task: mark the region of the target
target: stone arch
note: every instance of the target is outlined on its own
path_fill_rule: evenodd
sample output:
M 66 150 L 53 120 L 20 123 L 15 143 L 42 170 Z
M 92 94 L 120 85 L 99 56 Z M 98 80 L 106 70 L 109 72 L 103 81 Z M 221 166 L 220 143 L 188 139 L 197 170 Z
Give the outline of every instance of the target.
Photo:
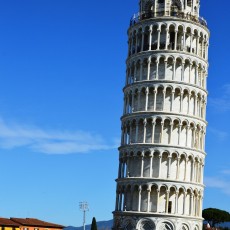
M 141 219 L 138 224 L 137 227 L 137 229 L 144 230 L 154 230 L 156 229 L 155 226 L 154 222 L 152 220 L 145 218 L 146 219 Z
M 151 187 L 150 192 L 151 190 L 150 195 L 150 211 L 153 212 L 157 212 L 157 201 L 158 191 L 157 193 L 158 188 L 157 184 L 152 184 Z
M 171 156 L 172 157 L 171 160 L 171 169 L 170 178 L 176 180 L 177 178 L 177 166 L 178 158 L 178 154 L 177 152 L 173 152 Z
M 151 157 L 150 159 L 151 152 L 149 150 L 145 151 L 145 152 L 143 160 L 143 177 L 149 177 L 150 175 L 150 165 Z
M 169 152 L 165 151 L 162 153 L 161 164 L 161 178 L 165 178 L 166 180 L 167 176 L 168 162 L 168 160 Z
M 123 224 L 124 230 L 133 230 L 135 227 L 135 223 L 133 219 L 129 217 L 127 218 L 126 218 Z
M 184 224 L 182 224 L 180 229 L 183 230 L 189 230 L 190 229 L 188 225 L 183 223 Z
M 164 221 L 159 223 L 158 222 L 157 229 L 162 230 L 174 230 L 175 229 L 172 223 L 168 221 Z
M 166 211 L 166 206 L 167 192 L 168 188 L 167 185 L 162 184 L 159 189 L 159 198 L 161 201 L 160 203 L 159 201 L 158 208 L 158 212 L 161 213 L 165 213 Z
M 159 172 L 160 162 L 159 158 L 160 154 L 159 150 L 155 150 L 153 155 L 153 159 L 152 172 L 152 177 L 154 178 L 158 178 L 159 176 Z
M 132 230 L 134 228 L 132 224 L 130 223 L 128 223 L 124 228 L 124 230 Z
M 148 207 L 148 201 L 147 203 L 148 199 L 148 187 L 145 183 L 142 187 L 141 193 L 141 197 L 140 210 L 142 212 L 147 212 L 148 208 L 147 205 Z
M 126 198 L 125 203 L 126 201 L 125 208 L 127 211 L 131 211 L 132 209 L 132 198 L 131 200 L 132 193 L 132 187 L 130 184 L 126 186 L 126 192 L 125 190 L 126 194 Z

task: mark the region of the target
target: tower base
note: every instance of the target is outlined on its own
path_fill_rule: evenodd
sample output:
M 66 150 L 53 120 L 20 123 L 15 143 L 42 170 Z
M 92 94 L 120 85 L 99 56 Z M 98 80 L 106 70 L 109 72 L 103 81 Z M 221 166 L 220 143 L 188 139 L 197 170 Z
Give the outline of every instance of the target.
M 152 214 L 146 215 L 146 213 L 143 213 L 143 218 L 139 212 L 138 215 L 136 215 L 132 213 L 122 213 L 122 215 L 119 214 L 121 213 L 114 213 L 114 223 L 113 230 L 202 230 L 203 224 L 203 219 L 199 218 L 193 218 L 188 216 L 186 217 L 174 216 L 170 215 Z

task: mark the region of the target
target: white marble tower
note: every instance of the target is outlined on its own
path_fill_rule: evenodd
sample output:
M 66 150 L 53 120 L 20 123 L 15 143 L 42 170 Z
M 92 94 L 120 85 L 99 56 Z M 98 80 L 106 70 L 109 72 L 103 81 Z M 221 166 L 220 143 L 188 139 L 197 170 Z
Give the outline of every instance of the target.
M 122 132 L 121 145 L 119 149 L 119 170 L 117 182 L 116 203 L 114 214 L 114 230 L 122 229 L 127 230 L 202 230 L 202 208 L 204 187 L 203 182 L 203 174 L 205 155 L 206 114 L 208 58 L 209 32 L 206 21 L 199 16 L 200 0 L 139 0 L 140 10 L 131 20 L 128 32 L 128 50 L 126 83 L 124 89 L 124 113 L 122 117 Z

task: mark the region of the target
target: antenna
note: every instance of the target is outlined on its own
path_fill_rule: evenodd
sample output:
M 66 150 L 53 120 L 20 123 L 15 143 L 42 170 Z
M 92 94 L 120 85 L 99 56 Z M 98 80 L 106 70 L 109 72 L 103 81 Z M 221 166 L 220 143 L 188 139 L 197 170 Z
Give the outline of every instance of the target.
M 89 211 L 88 203 L 85 201 L 81 202 L 79 202 L 79 207 L 82 212 L 83 210 L 83 230 L 85 230 L 85 223 L 86 215 L 86 211 Z

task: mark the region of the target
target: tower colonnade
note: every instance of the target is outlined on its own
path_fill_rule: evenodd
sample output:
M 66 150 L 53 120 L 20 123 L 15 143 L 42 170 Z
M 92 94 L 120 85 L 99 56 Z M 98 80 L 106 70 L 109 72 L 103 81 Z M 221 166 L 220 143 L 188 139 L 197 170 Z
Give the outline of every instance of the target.
M 143 24 L 139 24 L 139 26 L 133 27 L 129 32 L 129 40 L 128 42 L 129 46 L 129 50 L 128 55 L 130 56 L 144 51 L 159 50 L 171 50 L 178 51 L 181 53 L 188 53 L 199 56 L 201 58 L 207 60 L 209 43 L 208 38 L 209 38 L 208 31 L 200 28 L 200 24 L 196 25 L 192 25 L 189 23 L 178 20 L 173 22 L 171 21 L 161 21 L 157 22 L 147 21 Z
M 140 112 L 156 111 L 162 111 L 174 113 L 178 113 L 191 116 L 198 117 L 201 119 L 205 119 L 206 117 L 205 108 L 207 103 L 206 92 L 198 91 L 192 89 L 187 87 L 183 87 L 173 84 L 157 83 L 154 87 L 150 85 L 134 85 L 126 89 L 124 93 L 124 107 L 123 114 L 127 115 Z
M 144 56 L 141 57 L 137 56 L 129 60 L 127 64 L 127 68 L 126 85 L 141 81 L 161 80 L 174 81 L 181 81 L 185 83 L 192 84 L 206 89 L 207 73 L 207 64 L 200 60 L 196 58 L 189 58 L 185 56 L 180 56 L 177 54 L 173 57 L 169 55 L 161 55 L 156 54 L 148 57 Z
M 125 85 L 123 89 L 124 97 L 123 114 L 121 118 L 121 145 L 119 149 L 119 164 L 116 194 L 116 201 L 114 215 L 114 230 L 202 230 L 202 209 L 204 189 L 203 178 L 206 153 L 205 152 L 207 91 L 209 34 L 206 21 L 199 16 L 200 0 L 139 0 L 140 11 L 131 20 L 128 32 L 128 57 L 126 61 L 126 74 Z
M 170 152 L 166 147 L 164 150 L 154 149 L 146 152 L 139 150 L 135 152 L 131 149 L 130 152 L 123 152 L 119 160 L 119 165 L 118 178 L 132 179 L 133 178 L 161 178 L 165 180 L 173 180 L 202 184 L 203 182 L 204 159 L 198 155 L 191 154 L 192 152 L 188 154 L 184 152 Z
M 177 188 L 172 184 L 169 183 L 165 184 L 158 183 L 150 184 L 132 184 L 134 185 L 124 183 L 126 184 L 123 187 L 121 184 L 116 193 L 117 194 L 116 199 L 116 210 L 121 211 L 135 212 L 135 211 L 147 213 L 155 213 L 171 215 L 182 215 L 195 217 L 199 217 L 202 211 L 202 207 L 203 197 L 202 191 L 197 189 L 182 187 Z M 165 203 L 159 203 L 163 198 Z
M 192 121 L 190 122 L 185 119 L 183 120 L 179 118 L 175 117 L 170 118 L 166 116 L 160 116 L 145 118 L 142 114 L 142 118 L 137 117 L 133 118 L 130 117 L 125 119 L 122 128 L 122 134 L 121 141 L 122 145 L 147 144 L 157 144 L 172 145 L 176 146 L 192 148 L 198 150 L 204 151 L 206 131 L 205 132 L 206 127 L 205 123 Z

